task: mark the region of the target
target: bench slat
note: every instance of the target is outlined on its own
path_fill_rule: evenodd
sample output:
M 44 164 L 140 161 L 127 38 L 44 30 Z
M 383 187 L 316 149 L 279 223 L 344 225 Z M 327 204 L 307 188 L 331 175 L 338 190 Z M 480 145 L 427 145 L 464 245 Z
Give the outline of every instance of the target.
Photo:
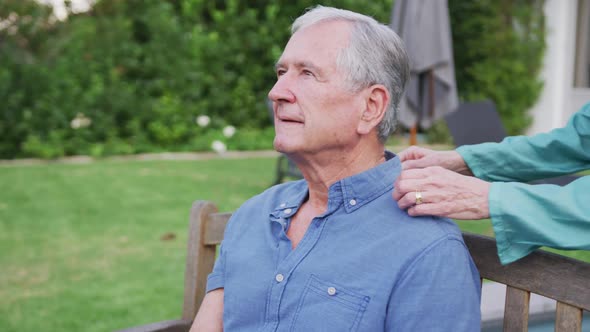
M 504 326 L 503 331 L 508 332 L 524 332 L 528 331 L 529 304 L 530 296 L 530 292 L 509 286 L 507 286 L 506 293 L 506 297 L 504 317 Z
M 204 201 L 196 201 L 191 208 L 188 236 L 187 253 L 186 260 L 183 311 L 182 318 L 192 320 L 195 316 L 206 292 L 207 274 L 211 272 L 215 261 L 215 246 L 208 246 L 202 245 L 208 224 L 208 220 L 210 215 L 217 212 L 217 208 L 213 203 Z
M 192 320 L 169 320 L 134 327 L 122 330 L 118 330 L 117 332 L 188 332 L 192 323 Z
M 220 244 L 223 239 L 225 228 L 232 214 L 230 213 L 215 213 L 210 215 L 206 222 L 207 222 L 205 229 L 203 244 L 207 245 L 216 245 Z
M 590 297 L 588 293 L 590 286 L 590 264 L 548 252 L 536 251 L 525 257 L 504 267 L 498 260 L 495 239 L 488 237 L 464 232 L 463 236 L 472 257 L 480 273 L 481 277 L 554 299 L 590 311 Z
M 557 302 L 556 317 L 555 332 L 581 332 L 582 316 L 583 314 L 581 309 L 561 302 Z

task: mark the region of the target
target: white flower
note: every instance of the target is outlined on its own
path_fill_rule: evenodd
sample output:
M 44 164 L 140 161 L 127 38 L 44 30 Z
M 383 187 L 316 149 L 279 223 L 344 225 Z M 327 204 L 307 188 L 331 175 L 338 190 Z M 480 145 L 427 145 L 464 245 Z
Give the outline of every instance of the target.
M 81 119 L 80 118 L 80 123 L 81 127 L 87 127 L 91 124 L 92 120 L 89 118 L 85 117 Z
M 230 138 L 235 134 L 236 130 L 236 128 L 230 125 L 223 128 L 223 134 L 225 137 Z
M 92 122 L 92 120 L 84 115 L 83 113 L 78 113 L 74 119 L 70 122 L 70 125 L 72 129 L 76 129 L 88 127 Z
M 201 115 L 196 118 L 196 123 L 201 127 L 205 127 L 209 125 L 210 121 L 210 117 L 206 115 Z
M 226 145 L 222 142 L 218 140 L 214 140 L 216 141 L 213 141 L 211 147 L 215 152 L 219 153 L 223 153 L 227 151 L 227 149 Z
M 76 129 L 80 128 L 80 120 L 78 118 L 74 118 L 71 122 L 70 125 L 72 129 Z

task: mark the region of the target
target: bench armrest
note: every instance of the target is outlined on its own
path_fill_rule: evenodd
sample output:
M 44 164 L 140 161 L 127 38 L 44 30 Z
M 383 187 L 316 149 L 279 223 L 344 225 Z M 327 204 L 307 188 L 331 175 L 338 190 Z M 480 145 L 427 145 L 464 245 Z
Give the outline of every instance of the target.
M 176 319 L 178 320 L 170 320 L 153 323 L 148 324 L 117 331 L 118 332 L 188 332 L 193 321 L 191 320 Z

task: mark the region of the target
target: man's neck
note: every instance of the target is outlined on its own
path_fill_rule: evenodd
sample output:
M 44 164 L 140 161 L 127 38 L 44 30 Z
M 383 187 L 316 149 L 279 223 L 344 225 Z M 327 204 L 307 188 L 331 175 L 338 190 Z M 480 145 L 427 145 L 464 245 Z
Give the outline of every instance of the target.
M 294 161 L 297 165 L 308 183 L 309 193 L 308 199 L 304 202 L 294 216 L 287 232 L 287 235 L 292 243 L 292 248 L 296 248 L 304 235 L 313 218 L 326 212 L 328 204 L 329 192 L 330 186 L 341 179 L 363 172 L 376 166 L 385 161 L 384 148 L 382 144 L 374 144 L 361 146 L 360 144 L 347 151 L 325 151 L 311 155 L 304 155 L 292 156 Z
M 384 148 L 381 144 L 368 147 L 358 148 L 350 151 L 339 153 L 330 153 L 296 161 L 302 173 L 308 184 L 309 192 L 309 196 L 306 203 L 312 206 L 314 210 L 324 212 L 327 207 L 329 189 L 331 185 L 344 178 L 358 174 L 377 166 L 385 161 Z

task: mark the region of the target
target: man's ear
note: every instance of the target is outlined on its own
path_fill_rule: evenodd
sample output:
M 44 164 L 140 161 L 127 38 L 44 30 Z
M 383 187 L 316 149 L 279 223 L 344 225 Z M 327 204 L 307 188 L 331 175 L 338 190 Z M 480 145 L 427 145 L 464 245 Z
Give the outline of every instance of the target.
M 362 113 L 357 129 L 358 134 L 365 135 L 370 133 L 380 123 L 384 116 L 390 99 L 389 91 L 382 84 L 376 84 L 367 88 L 365 102 L 365 107 Z

